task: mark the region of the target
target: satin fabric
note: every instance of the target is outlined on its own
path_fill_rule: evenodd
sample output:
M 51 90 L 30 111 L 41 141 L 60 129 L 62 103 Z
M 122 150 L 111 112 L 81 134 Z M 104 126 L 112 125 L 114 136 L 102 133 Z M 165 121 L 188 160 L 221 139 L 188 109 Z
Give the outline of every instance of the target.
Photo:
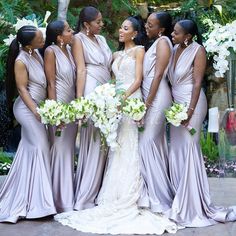
M 191 119 L 189 123 L 197 132 L 192 136 L 186 128 L 182 126 L 177 127 L 171 126 L 170 136 L 169 164 L 171 181 L 175 191 L 175 195 L 171 209 L 168 214 L 171 219 L 184 226 L 189 227 L 201 227 L 215 224 L 217 221 L 224 222 L 232 220 L 228 216 L 229 213 L 233 212 L 233 208 L 215 207 L 211 201 L 209 187 L 199 140 L 202 124 L 207 112 L 207 104 L 206 97 L 203 91 L 201 90 L 198 101 Z M 193 66 L 194 60 L 198 51 L 201 46 L 195 42 L 192 42 L 182 53 L 174 66 L 174 64 L 176 51 L 179 45 L 176 45 L 173 52 L 172 62 L 169 72 L 169 76 L 172 87 L 172 94 L 175 102 L 189 104 L 191 100 L 193 85 L 193 75 L 194 71 Z
M 148 207 L 154 212 L 159 212 L 163 213 L 171 208 L 172 203 L 174 196 L 174 192 L 169 178 L 168 167 L 168 153 L 166 131 L 166 125 L 164 111 L 171 105 L 172 99 L 170 89 L 167 80 L 167 72 L 170 62 L 162 77 L 159 87 L 152 103 L 145 116 L 144 123 L 144 131 L 140 133 L 139 144 L 140 157 L 141 171 L 144 181 L 140 198 L 138 203 L 140 207 Z M 171 50 L 173 49 L 171 42 L 165 35 L 156 40 L 146 53 L 144 58 L 143 71 L 144 78 L 142 84 L 142 92 L 144 100 L 146 101 L 155 75 L 156 65 L 156 60 L 158 53 L 156 50 L 158 44 L 161 40 L 165 40 L 168 44 Z
M 100 189 L 106 160 L 106 153 L 104 149 L 101 145 L 99 130 L 95 128 L 91 121 L 88 121 L 88 127 L 85 128 L 81 127 L 80 132 L 80 145 L 78 161 L 78 165 L 75 178 L 75 202 L 74 209 L 79 210 L 89 208 L 95 206 L 95 200 Z M 83 51 L 86 68 L 86 81 L 84 91 L 84 96 L 85 96 L 94 91 L 95 88 L 111 79 L 110 74 L 110 69 L 112 57 L 112 54 L 103 36 L 97 35 L 96 36 L 97 43 L 94 42 L 84 34 L 81 32 L 74 36 L 79 38 L 83 46 Z
M 27 218 L 29 219 L 42 217 L 56 213 L 53 200 L 51 180 L 49 144 L 46 130 L 44 125 L 38 121 L 32 112 L 28 108 L 19 96 L 15 101 L 13 109 L 16 120 L 21 124 L 21 139 L 10 171 L 0 191 L 0 222 L 10 222 L 15 223 L 21 218 Z M 28 91 L 35 103 L 38 104 L 46 98 L 46 80 L 43 68 L 43 61 L 40 55 L 36 50 L 36 52 L 40 60 L 40 62 L 26 52 L 21 50 L 16 60 L 22 61 L 25 65 L 28 73 Z
M 75 142 L 77 131 L 77 125 L 74 123 L 70 123 L 63 128 L 60 137 L 55 136 L 56 127 L 49 127 L 51 163 L 52 182 L 53 190 L 53 195 L 56 208 L 57 212 L 61 212 L 73 210 L 74 200 L 74 164 L 75 146 Z M 48 47 L 54 52 L 55 58 L 55 66 L 56 100 L 64 103 L 68 103 L 75 99 L 75 66 L 71 52 L 70 48 L 71 47 L 67 46 L 67 52 L 69 57 L 66 56 L 60 48 L 56 45 L 52 45 Z

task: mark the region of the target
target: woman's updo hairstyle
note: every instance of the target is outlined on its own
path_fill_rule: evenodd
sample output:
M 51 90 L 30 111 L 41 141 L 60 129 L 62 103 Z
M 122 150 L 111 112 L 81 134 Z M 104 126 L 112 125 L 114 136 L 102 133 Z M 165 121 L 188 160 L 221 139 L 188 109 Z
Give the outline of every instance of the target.
M 90 6 L 86 6 L 88 7 L 84 7 L 81 11 L 79 15 L 79 18 L 76 29 L 77 34 L 83 27 L 84 29 L 84 24 L 85 22 L 89 23 L 95 20 L 99 14 L 100 12 L 99 10 L 94 7 Z
M 198 30 L 197 24 L 194 21 L 187 19 L 179 21 L 176 23 L 179 24 L 183 30 L 184 30 L 185 34 L 189 34 L 192 35 L 192 39 L 195 35 L 197 39 L 196 41 L 201 45 L 202 45 L 202 37 Z

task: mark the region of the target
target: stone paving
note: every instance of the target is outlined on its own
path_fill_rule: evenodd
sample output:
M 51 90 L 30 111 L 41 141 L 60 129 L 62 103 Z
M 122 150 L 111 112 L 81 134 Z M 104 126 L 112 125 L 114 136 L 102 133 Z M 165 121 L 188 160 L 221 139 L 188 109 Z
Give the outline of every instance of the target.
M 24 220 L 20 221 L 16 224 L 0 223 L 0 236 L 95 236 L 92 234 L 84 233 L 74 230 L 70 227 L 64 226 L 54 221 L 52 217 L 46 217 L 46 218 L 34 220 Z M 215 204 L 220 205 L 229 206 L 235 204 L 236 206 L 236 178 L 209 178 L 209 182 L 210 186 L 212 199 Z M 223 224 L 219 223 L 219 224 L 213 226 L 201 228 L 189 228 L 178 231 L 174 236 L 236 236 L 236 223 L 229 223 Z M 165 233 L 164 236 L 170 236 L 174 234 Z M 0 175 L 0 186 L 3 179 Z

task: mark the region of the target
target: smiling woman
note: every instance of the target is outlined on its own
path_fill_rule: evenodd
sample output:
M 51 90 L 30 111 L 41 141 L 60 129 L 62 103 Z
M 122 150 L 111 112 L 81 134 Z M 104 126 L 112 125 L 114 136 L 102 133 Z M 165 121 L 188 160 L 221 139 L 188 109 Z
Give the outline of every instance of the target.
M 138 135 L 138 130 L 137 123 L 132 120 L 129 116 L 123 116 L 118 128 L 117 141 L 120 144 L 114 149 L 110 149 L 108 153 L 108 163 L 103 176 L 102 186 L 98 194 L 95 207 L 89 206 L 90 209 L 59 214 L 54 218 L 63 224 L 84 232 L 89 232 L 103 234 L 162 234 L 166 231 L 174 233 L 178 230 L 176 224 L 170 221 L 165 217 L 153 214 L 148 209 L 139 209 L 137 204 L 140 194 L 140 189 L 142 185 L 142 180 L 139 166 Z M 143 75 L 143 60 L 145 51 L 143 46 L 136 44 L 135 38 L 140 34 L 141 28 L 136 18 L 129 17 L 123 22 L 119 32 L 120 35 L 119 40 L 123 45 L 124 49 L 115 53 L 112 68 L 114 74 L 116 78 L 116 89 L 121 89 L 125 91 L 123 98 L 124 100 L 133 99 L 142 100 L 142 96 L 140 87 Z M 84 173 L 88 173 L 84 169 Z
M 77 27 L 78 33 L 74 35 L 74 40 L 72 46 L 72 54 L 73 54 L 77 71 L 76 78 L 76 96 L 79 97 L 86 96 L 95 90 L 98 86 L 107 82 L 111 79 L 110 70 L 112 55 L 111 51 L 108 46 L 105 38 L 99 34 L 103 25 L 102 15 L 95 7 L 86 7 L 81 10 Z M 93 207 L 99 190 L 100 188 L 106 160 L 106 152 L 103 146 L 101 148 L 101 141 L 99 131 L 89 119 L 87 128 L 80 131 L 80 145 L 78 165 L 75 180 L 75 202 L 74 209 L 79 210 Z

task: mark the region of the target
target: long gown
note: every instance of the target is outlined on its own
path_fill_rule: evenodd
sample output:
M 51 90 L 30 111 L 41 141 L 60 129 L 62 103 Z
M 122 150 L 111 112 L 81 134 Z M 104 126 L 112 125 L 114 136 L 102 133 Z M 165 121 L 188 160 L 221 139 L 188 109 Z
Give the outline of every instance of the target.
M 95 200 L 100 189 L 106 161 L 106 154 L 104 149 L 101 145 L 99 131 L 97 128 L 96 129 L 90 120 L 87 128 L 81 127 L 80 134 L 80 146 L 77 171 L 75 181 L 75 202 L 74 209 L 79 210 L 94 207 L 95 203 Z M 74 37 L 78 37 L 82 41 L 84 57 L 86 65 L 86 80 L 84 92 L 84 96 L 85 96 L 92 92 L 98 86 L 107 82 L 110 78 L 110 67 L 112 58 L 112 54 L 108 46 L 104 37 L 99 35 L 96 35 L 97 44 L 90 39 L 83 33 L 79 33 Z
M 75 146 L 75 142 L 77 131 L 77 125 L 74 123 L 69 123 L 62 131 L 60 137 L 55 136 L 55 127 L 50 127 L 49 131 L 50 136 L 51 154 L 51 167 L 52 177 L 53 195 L 56 208 L 58 212 L 68 211 L 73 210 L 74 202 L 74 188 L 73 184 L 74 180 L 74 164 Z M 74 99 L 75 99 L 75 66 L 71 52 L 69 46 L 67 48 L 69 58 L 65 55 L 61 49 L 56 45 L 51 45 L 50 47 L 53 51 L 55 55 L 56 61 L 56 95 L 57 101 L 68 103 Z
M 83 211 L 63 213 L 55 216 L 55 219 L 64 225 L 67 225 L 80 231 L 103 234 L 163 234 L 165 230 L 172 233 L 177 232 L 177 226 L 167 218 L 156 215 L 147 210 L 139 210 L 137 205 L 142 181 L 139 165 L 138 136 L 138 132 L 137 125 L 129 117 L 123 117 L 118 132 L 118 142 L 120 146 L 114 151 L 109 151 L 108 158 L 108 163 L 102 186 L 97 200 L 98 206 Z M 134 53 L 138 46 L 124 52 L 120 51 L 114 61 L 112 68 L 116 78 L 117 83 L 117 88 L 127 89 L 134 82 L 135 76 L 135 62 Z M 139 89 L 130 97 L 142 98 L 141 90 Z
M 15 102 L 13 109 L 15 117 L 21 125 L 21 139 L 10 171 L 0 191 L 0 222 L 9 222 L 16 223 L 19 218 L 37 218 L 42 217 L 56 213 L 53 200 L 51 180 L 49 144 L 45 126 L 37 120 L 33 113 L 28 108 L 19 95 Z M 18 60 L 24 63 L 28 72 L 28 90 L 33 100 L 38 104 L 46 98 L 46 79 L 43 67 L 43 61 L 38 52 L 37 53 L 40 59 L 40 62 L 26 52 L 21 50 L 16 60 Z
M 188 227 L 201 227 L 214 224 L 218 221 L 223 222 L 232 220 L 227 213 L 234 213 L 231 215 L 235 218 L 233 207 L 230 209 L 214 206 L 211 202 L 209 187 L 201 149 L 199 142 L 202 123 L 206 115 L 207 109 L 207 102 L 204 92 L 201 90 L 199 98 L 192 117 L 189 124 L 197 131 L 192 137 L 186 128 L 182 126 L 177 127 L 171 126 L 170 136 L 169 164 L 171 181 L 176 192 L 172 207 L 169 213 L 169 217 L 181 225 Z M 190 104 L 193 85 L 193 64 L 196 54 L 200 47 L 200 45 L 194 42 L 183 51 L 175 65 L 174 64 L 175 56 L 178 45 L 175 45 L 171 65 L 169 72 L 169 76 L 172 87 L 172 94 L 175 102 Z
M 148 207 L 154 212 L 164 212 L 171 208 L 172 203 L 174 196 L 174 191 L 171 184 L 168 172 L 168 151 L 166 134 L 166 130 L 164 110 L 168 108 L 171 104 L 172 99 L 166 76 L 169 64 L 164 73 L 155 97 L 145 116 L 144 125 L 144 131 L 140 134 L 139 141 L 140 158 L 141 166 L 141 171 L 144 181 L 140 198 L 138 203 L 140 207 Z M 157 45 L 160 40 L 166 40 L 168 43 L 171 51 L 173 47 L 168 37 L 162 36 L 156 40 L 146 53 L 144 59 L 143 70 L 144 78 L 142 84 L 142 91 L 144 100 L 146 100 L 149 94 L 150 88 L 155 74 L 156 58 L 156 49 Z

